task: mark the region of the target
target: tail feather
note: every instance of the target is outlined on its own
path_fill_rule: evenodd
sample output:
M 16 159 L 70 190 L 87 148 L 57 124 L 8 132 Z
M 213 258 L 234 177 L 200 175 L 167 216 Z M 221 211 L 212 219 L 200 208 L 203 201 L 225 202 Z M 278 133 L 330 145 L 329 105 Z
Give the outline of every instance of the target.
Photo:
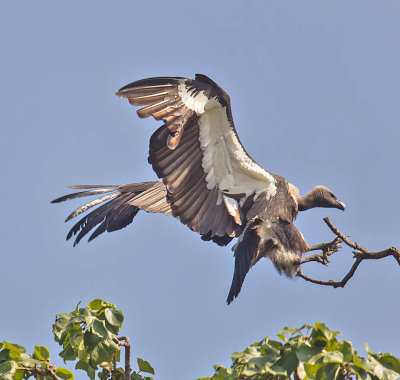
M 251 221 L 239 238 L 237 244 L 233 247 L 234 251 L 235 260 L 234 273 L 230 290 L 227 299 L 228 306 L 239 294 L 246 276 L 250 269 L 262 256 L 258 257 L 260 245 L 260 237 L 257 233 L 257 228 L 259 224 L 259 220 Z
M 151 182 L 146 182 L 116 186 L 82 185 L 69 186 L 74 189 L 83 189 L 86 191 L 81 191 L 63 196 L 56 199 L 51 203 L 56 203 L 72 199 L 101 194 L 110 193 L 93 200 L 81 206 L 74 211 L 67 217 L 66 222 L 94 207 L 99 206 L 79 220 L 71 229 L 67 235 L 67 240 L 76 235 L 74 246 L 86 235 L 94 228 L 97 227 L 89 238 L 89 242 L 105 231 L 109 232 L 118 230 L 123 228 L 130 224 L 140 209 L 150 212 L 158 212 L 170 215 L 171 211 L 169 203 L 167 201 L 167 191 L 164 184 L 160 181 L 155 181 Z
M 112 193 L 114 194 L 109 194 L 102 197 L 94 200 L 83 205 L 77 209 L 72 212 L 65 220 L 66 222 L 70 220 L 80 214 L 84 212 L 88 209 L 93 207 L 107 200 L 112 199 L 118 196 L 118 193 Z
M 94 190 L 90 190 L 73 193 L 68 194 L 51 201 L 51 203 L 57 203 L 72 199 L 76 199 L 82 197 L 90 196 L 95 195 L 106 193 L 117 190 L 114 188 L 116 187 L 110 187 L 106 188 L 103 188 Z M 70 187 L 73 188 L 79 188 L 74 186 L 72 186 Z
M 102 189 L 111 188 L 115 188 L 119 186 L 117 185 L 69 185 L 68 187 L 72 189 L 97 189 L 101 188 Z
M 131 212 L 127 215 L 121 214 L 121 206 L 130 198 L 130 194 L 124 194 L 108 202 L 93 211 L 84 217 L 74 225 L 67 237 L 68 241 L 73 235 L 78 234 L 74 242 L 74 246 L 87 234 L 96 226 L 101 223 L 99 231 L 95 231 L 92 240 L 102 232 L 106 231 L 110 232 L 121 229 L 125 227 L 132 222 L 133 219 L 139 210 L 136 206 L 132 206 Z

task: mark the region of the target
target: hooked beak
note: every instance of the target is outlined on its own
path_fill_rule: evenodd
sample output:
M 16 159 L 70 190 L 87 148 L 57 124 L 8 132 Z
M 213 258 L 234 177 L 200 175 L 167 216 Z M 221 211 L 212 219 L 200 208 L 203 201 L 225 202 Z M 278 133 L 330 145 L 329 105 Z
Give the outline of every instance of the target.
M 343 210 L 343 212 L 346 208 L 345 204 L 342 202 L 338 200 L 337 203 L 337 208 Z

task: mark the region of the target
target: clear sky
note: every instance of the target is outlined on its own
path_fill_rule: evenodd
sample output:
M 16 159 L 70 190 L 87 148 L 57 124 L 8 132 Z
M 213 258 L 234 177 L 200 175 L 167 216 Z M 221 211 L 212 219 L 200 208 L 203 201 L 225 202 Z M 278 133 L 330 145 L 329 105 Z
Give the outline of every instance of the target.
M 113 95 L 120 87 L 135 80 L 153 76 L 194 76 L 195 72 L 209 75 L 230 94 L 235 124 L 246 150 L 266 169 L 287 179 L 305 193 L 319 183 L 328 186 L 347 206 L 348 210 L 313 210 L 299 214 L 296 224 L 311 245 L 334 238 L 321 219 L 326 215 L 351 238 L 374 251 L 400 245 L 399 198 L 400 176 L 400 74 L 400 3 L 396 1 L 341 0 L 335 1 L 168 1 L 35 1 L 1 1 L 0 6 L 0 139 L 2 216 L 1 221 L 1 281 L 0 338 L 25 345 L 31 352 L 34 344 L 49 346 L 54 361 L 61 365 L 50 329 L 56 313 L 71 311 L 77 302 L 100 298 L 116 303 L 126 316 L 122 333 L 131 337 L 135 354 L 147 360 L 156 368 L 156 379 L 191 379 L 212 374 L 212 364 L 230 365 L 229 355 L 268 335 L 273 336 L 279 328 L 324 320 L 332 329 L 339 330 L 364 354 L 363 344 L 368 341 L 373 351 L 389 351 L 399 356 L 400 268 L 392 258 L 362 263 L 355 276 L 344 289 L 334 289 L 280 277 L 268 260 L 261 261 L 249 272 L 239 297 L 228 307 L 225 302 L 233 272 L 232 251 L 204 241 L 173 218 L 140 212 L 132 225 L 122 231 L 105 234 L 88 244 L 85 240 L 75 247 L 64 239 L 71 225 L 62 221 L 81 201 L 50 205 L 51 200 L 68 192 L 67 184 L 115 184 L 144 181 L 157 178 L 147 163 L 148 139 L 161 122 L 138 119 L 134 107 Z M 340 279 L 353 263 L 350 249 L 343 249 L 328 268 L 309 263 L 303 272 L 322 279 Z

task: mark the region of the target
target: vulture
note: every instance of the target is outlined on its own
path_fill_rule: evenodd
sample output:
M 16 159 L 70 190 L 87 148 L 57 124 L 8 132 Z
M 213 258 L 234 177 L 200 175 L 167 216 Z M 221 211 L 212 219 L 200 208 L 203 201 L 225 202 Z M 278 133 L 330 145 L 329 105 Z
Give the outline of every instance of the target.
M 317 207 L 345 209 L 345 205 L 325 186 L 317 186 L 304 196 L 299 196 L 299 190 L 280 176 L 267 171 L 255 162 L 241 144 L 233 122 L 229 96 L 221 87 L 205 75 L 197 74 L 194 80 L 182 77 L 156 77 L 136 81 L 121 88 L 115 95 L 128 99 L 129 103 L 138 107 L 137 113 L 140 118 L 152 117 L 165 123 L 151 135 L 148 161 L 160 180 L 112 186 L 88 185 L 70 186 L 78 192 L 55 199 L 53 203 L 89 196 L 101 196 L 77 208 L 67 217 L 66 222 L 91 209 L 72 227 L 67 236 L 67 240 L 75 235 L 75 245 L 92 230 L 89 241 L 106 231 L 110 232 L 127 227 L 140 210 L 173 216 L 192 230 L 200 234 L 202 239 L 225 247 L 235 237 L 237 241 L 233 248 L 235 261 L 233 278 L 227 301 L 228 305 L 239 293 L 246 275 L 252 266 L 263 257 L 268 257 L 280 273 L 292 278 L 297 272 L 299 259 L 309 248 L 302 235 L 293 224 L 298 212 Z

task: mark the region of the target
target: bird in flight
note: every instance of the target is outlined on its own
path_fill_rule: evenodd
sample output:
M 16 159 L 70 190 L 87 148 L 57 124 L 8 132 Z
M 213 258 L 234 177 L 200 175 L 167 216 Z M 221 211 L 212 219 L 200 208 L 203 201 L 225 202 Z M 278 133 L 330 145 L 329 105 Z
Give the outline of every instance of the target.
M 317 186 L 304 196 L 299 196 L 299 190 L 280 176 L 266 171 L 252 159 L 241 144 L 233 122 L 229 95 L 206 75 L 196 74 L 194 80 L 181 77 L 158 77 L 139 80 L 123 87 L 115 95 L 126 99 L 134 106 L 140 107 L 137 113 L 140 118 L 152 117 L 165 123 L 151 135 L 148 160 L 160 180 L 112 186 L 88 185 L 70 186 L 79 191 L 55 199 L 53 203 L 94 195 L 101 196 L 83 205 L 69 215 L 67 221 L 93 208 L 72 227 L 66 239 L 76 236 L 74 246 L 92 230 L 89 241 L 106 231 L 110 232 L 127 227 L 140 210 L 171 215 L 200 235 L 203 240 L 212 241 L 221 246 L 225 246 L 235 238 L 239 238 L 233 247 L 235 260 L 233 279 L 227 300 L 228 305 L 239 293 L 246 275 L 252 266 L 263 257 L 270 258 L 277 270 L 289 277 L 293 277 L 298 271 L 298 260 L 309 248 L 302 235 L 293 224 L 298 212 L 317 207 L 345 209 L 345 205 L 325 186 Z

